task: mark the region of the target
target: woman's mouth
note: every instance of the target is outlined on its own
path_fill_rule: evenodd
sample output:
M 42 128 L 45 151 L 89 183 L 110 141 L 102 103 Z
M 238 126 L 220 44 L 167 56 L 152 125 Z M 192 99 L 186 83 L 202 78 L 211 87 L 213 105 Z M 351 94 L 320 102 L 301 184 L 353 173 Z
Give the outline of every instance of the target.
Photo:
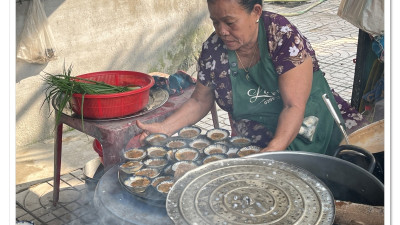
M 231 40 L 223 40 L 223 41 L 228 48 L 233 47 L 234 46 L 236 42 Z

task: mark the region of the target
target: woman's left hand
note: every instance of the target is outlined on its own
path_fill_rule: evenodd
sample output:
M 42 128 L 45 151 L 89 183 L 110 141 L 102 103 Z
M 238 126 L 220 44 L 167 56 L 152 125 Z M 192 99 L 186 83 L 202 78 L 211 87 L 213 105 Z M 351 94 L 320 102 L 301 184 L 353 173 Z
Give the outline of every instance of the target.
M 269 152 L 282 151 L 281 149 L 270 149 L 267 147 L 262 149 L 261 148 L 260 153 Z

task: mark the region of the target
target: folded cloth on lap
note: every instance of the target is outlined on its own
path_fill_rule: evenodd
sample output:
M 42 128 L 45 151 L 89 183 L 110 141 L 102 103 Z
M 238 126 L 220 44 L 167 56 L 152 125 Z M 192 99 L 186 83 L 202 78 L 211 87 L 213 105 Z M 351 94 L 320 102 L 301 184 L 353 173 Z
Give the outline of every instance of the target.
M 158 88 L 156 87 L 162 88 L 168 91 L 170 95 L 179 95 L 183 93 L 184 93 L 184 89 L 196 83 L 196 79 L 192 77 L 188 74 L 185 72 L 181 70 L 180 70 L 175 73 L 170 75 L 163 73 L 158 72 L 150 73 L 151 77 L 152 75 L 155 81 L 155 86 L 154 84 L 153 88 Z

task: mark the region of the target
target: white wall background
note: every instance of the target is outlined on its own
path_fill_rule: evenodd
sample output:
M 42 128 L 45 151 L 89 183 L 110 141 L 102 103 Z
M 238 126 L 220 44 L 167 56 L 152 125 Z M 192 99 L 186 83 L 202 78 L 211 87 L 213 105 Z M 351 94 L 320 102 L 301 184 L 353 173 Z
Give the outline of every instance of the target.
M 203 41 L 209 36 L 213 29 L 209 16 L 205 0 L 196 1 L 188 0 L 94 0 L 42 0 L 43 5 L 56 43 L 56 49 L 57 59 L 45 64 L 34 64 L 18 61 L 16 63 L 16 146 L 24 146 L 53 136 L 54 120 L 54 112 L 49 118 L 49 109 L 46 105 L 41 109 L 42 102 L 45 98 L 42 77 L 43 71 L 53 74 L 62 73 L 64 62 L 66 66 L 73 65 L 72 76 L 91 72 L 111 70 L 130 70 L 148 73 L 156 71 L 171 74 L 180 69 L 185 70 L 196 76 L 193 69 Z M 24 0 L 16 3 L 16 46 L 18 46 L 20 34 L 24 26 L 25 19 L 30 1 Z

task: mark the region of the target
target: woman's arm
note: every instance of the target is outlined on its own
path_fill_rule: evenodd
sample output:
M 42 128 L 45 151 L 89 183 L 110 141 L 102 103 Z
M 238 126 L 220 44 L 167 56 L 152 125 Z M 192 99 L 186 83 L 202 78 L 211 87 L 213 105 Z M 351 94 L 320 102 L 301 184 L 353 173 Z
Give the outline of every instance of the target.
M 143 140 L 148 134 L 153 133 L 162 133 L 166 134 L 170 136 L 177 132 L 180 129 L 186 126 L 194 124 L 201 120 L 210 110 L 214 101 L 214 93 L 212 89 L 203 85 L 197 81 L 195 89 L 188 101 L 187 101 L 175 112 L 163 121 L 158 123 L 144 124 L 137 120 L 137 126 L 146 132 L 144 132 L 141 135 L 140 140 Z
M 313 75 L 313 66 L 311 57 L 308 57 L 303 63 L 279 76 L 279 87 L 283 103 L 283 109 L 279 116 L 277 128 L 274 137 L 270 142 L 266 148 L 265 148 L 260 152 L 285 150 L 296 137 L 300 129 L 304 117 L 305 107 L 311 91 Z

